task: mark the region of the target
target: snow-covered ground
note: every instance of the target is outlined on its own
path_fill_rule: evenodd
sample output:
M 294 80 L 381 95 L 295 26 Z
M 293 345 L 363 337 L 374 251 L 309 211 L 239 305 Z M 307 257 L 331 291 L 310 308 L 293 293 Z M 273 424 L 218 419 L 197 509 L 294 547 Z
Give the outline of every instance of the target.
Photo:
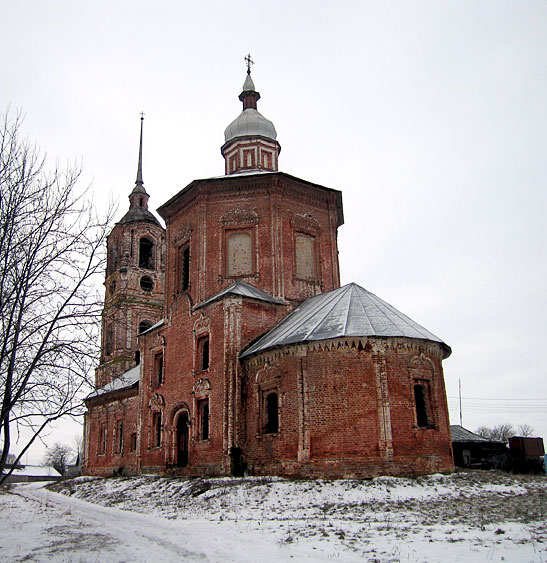
M 264 478 L 172 479 L 155 476 L 103 479 L 80 478 L 51 486 L 60 493 L 44 488 L 42 483 L 18 485 L 11 488 L 13 494 L 0 493 L 0 561 L 120 562 L 133 561 L 169 562 L 174 561 L 247 562 L 307 561 L 382 562 L 482 562 L 486 561 L 547 562 L 547 479 L 543 477 L 516 477 L 500 473 L 470 472 L 445 476 L 437 475 L 413 479 L 379 478 L 368 481 L 294 481 Z

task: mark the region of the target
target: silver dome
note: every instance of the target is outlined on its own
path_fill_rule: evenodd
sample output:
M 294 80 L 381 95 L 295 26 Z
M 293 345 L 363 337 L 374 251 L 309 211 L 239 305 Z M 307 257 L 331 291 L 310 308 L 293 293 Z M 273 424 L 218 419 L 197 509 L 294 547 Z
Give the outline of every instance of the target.
M 255 109 L 249 108 L 243 111 L 226 129 L 224 134 L 226 143 L 238 137 L 255 136 L 265 137 L 276 141 L 277 134 L 274 126 L 272 122 L 264 117 Z

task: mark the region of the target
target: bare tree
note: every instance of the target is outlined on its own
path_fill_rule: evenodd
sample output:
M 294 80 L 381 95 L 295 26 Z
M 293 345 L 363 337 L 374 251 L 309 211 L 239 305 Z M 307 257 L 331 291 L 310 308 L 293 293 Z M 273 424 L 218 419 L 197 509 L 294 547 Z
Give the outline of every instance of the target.
M 534 428 L 530 425 L 528 424 L 519 424 L 517 430 L 517 434 L 524 437 L 533 436 L 535 432 Z
M 511 424 L 507 423 L 508 422 L 491 427 L 481 426 L 476 430 L 476 434 L 487 438 L 493 440 L 506 442 L 512 436 L 532 436 L 534 433 L 534 428 L 528 424 L 519 424 L 516 430 Z
M 86 193 L 77 191 L 80 168 L 55 169 L 47 174 L 45 167 L 45 158 L 37 147 L 20 138 L 21 116 L 11 118 L 8 111 L 0 120 L 0 400 L 0 446 L 3 451 L 0 459 L 0 484 L 5 477 L 1 473 L 10 450 L 12 430 L 25 427 L 30 437 L 18 457 L 17 462 L 49 423 L 67 415 L 76 416 L 83 412 L 81 397 L 89 388 L 93 366 L 97 360 L 99 349 L 98 333 L 101 305 L 96 279 L 103 275 L 106 232 L 110 217 L 99 220 Z
M 482 426 L 477 429 L 476 433 L 491 440 L 507 442 L 509 437 L 516 435 L 516 431 L 512 425 L 508 423 L 504 423 L 491 427 Z
M 47 449 L 43 460 L 42 464 L 48 466 L 53 466 L 61 475 L 65 475 L 67 467 L 74 456 L 74 450 L 69 446 L 56 442 L 53 447 Z

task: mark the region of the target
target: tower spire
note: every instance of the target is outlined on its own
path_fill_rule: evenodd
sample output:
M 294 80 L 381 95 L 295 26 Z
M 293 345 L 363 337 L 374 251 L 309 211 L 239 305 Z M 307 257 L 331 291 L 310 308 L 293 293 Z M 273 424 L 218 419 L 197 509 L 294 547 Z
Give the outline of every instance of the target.
M 143 134 L 143 130 L 144 112 L 141 111 L 140 141 L 139 147 L 138 170 L 137 169 L 136 185 L 143 186 L 142 171 L 142 154 Z

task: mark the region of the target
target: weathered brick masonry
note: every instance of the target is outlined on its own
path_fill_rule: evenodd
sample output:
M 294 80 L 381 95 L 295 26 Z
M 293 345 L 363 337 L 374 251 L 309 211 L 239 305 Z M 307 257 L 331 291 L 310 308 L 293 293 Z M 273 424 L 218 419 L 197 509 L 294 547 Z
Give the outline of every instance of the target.
M 336 229 L 343 224 L 341 192 L 277 171 L 280 148 L 273 125 L 256 111 L 258 96 L 248 72 L 242 94 L 243 112 L 226 130 L 222 152 L 226 160 L 226 176 L 194 181 L 158 209 L 165 222 L 165 231 L 147 207 L 148 197 L 142 182 L 142 122 L 137 183 L 130 197 L 130 209 L 109 236 L 101 366 L 97 370 L 97 390 L 87 398 L 84 470 L 90 474 L 169 472 L 185 475 L 266 474 L 329 478 L 419 474 L 453 470 L 447 406 L 441 361 L 451 353 L 446 344 L 372 294 L 354 284 L 340 288 Z

